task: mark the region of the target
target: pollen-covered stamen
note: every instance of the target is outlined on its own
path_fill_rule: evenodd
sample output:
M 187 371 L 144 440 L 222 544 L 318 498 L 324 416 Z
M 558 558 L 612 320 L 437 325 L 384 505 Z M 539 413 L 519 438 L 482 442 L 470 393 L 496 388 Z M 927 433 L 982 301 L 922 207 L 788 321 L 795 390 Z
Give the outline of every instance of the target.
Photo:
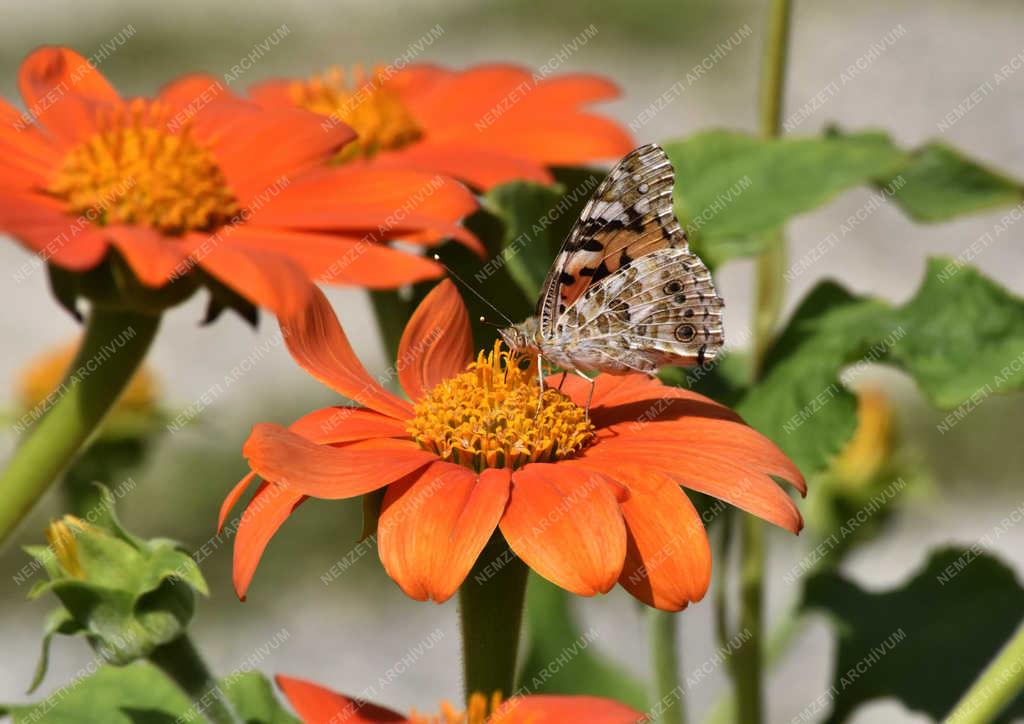
M 501 692 L 495 691 L 489 698 L 479 692 L 475 692 L 470 695 L 466 711 L 459 711 L 446 701 L 441 702 L 441 714 L 434 716 L 419 715 L 414 709 L 410 714 L 407 721 L 411 724 L 485 724 L 486 720 L 497 710 L 502 701 Z
M 419 139 L 423 135 L 414 118 L 397 92 L 387 86 L 383 70 L 378 67 L 368 74 L 358 65 L 348 74 L 337 67 L 303 82 L 293 83 L 289 89 L 294 103 L 313 112 L 338 119 L 356 131 L 357 138 L 339 151 L 339 160 L 348 160 L 358 157 L 372 157 L 381 151 L 401 148 Z
M 479 471 L 485 468 L 518 468 L 530 462 L 551 462 L 575 455 L 591 441 L 594 429 L 584 410 L 558 391 L 550 389 L 544 391 L 542 403 L 538 405 L 537 369 L 532 362 L 525 368 L 521 365 L 523 358 L 502 349 L 498 341 L 489 354 L 482 351 L 466 371 L 438 384 L 417 405 L 408 429 L 419 445 L 445 459 Z
M 239 210 L 239 205 L 213 155 L 194 138 L 191 126 L 187 124 L 171 132 L 166 111 L 157 103 L 136 100 L 129 105 L 100 119 L 101 131 L 70 150 L 47 189 L 49 193 L 65 202 L 70 213 L 82 215 L 96 225 L 129 224 L 149 226 L 168 234 L 212 230 L 228 222 Z

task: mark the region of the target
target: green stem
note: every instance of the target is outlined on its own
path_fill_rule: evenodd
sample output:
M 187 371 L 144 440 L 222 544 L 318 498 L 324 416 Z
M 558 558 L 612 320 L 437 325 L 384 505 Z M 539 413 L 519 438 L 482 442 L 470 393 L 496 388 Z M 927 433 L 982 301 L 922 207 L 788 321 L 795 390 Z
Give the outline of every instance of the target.
M 91 311 L 82 343 L 68 373 L 59 389 L 62 393 L 37 421 L 22 418 L 30 426 L 27 437 L 17 449 L 0 478 L 0 543 L 5 539 L 88 441 L 118 398 L 143 360 L 156 333 L 161 317 L 120 308 L 94 307 Z
M 682 696 L 679 656 L 677 646 L 677 627 L 678 619 L 675 613 L 650 608 L 648 614 L 651 646 L 656 686 L 655 694 L 656 700 L 666 704 L 658 721 L 659 724 L 685 724 L 686 717 Z
M 193 702 L 193 710 L 216 724 L 234 724 L 238 721 L 229 704 L 224 698 L 223 691 L 187 635 L 183 634 L 176 639 L 155 649 L 149 656 L 149 660 L 184 691 Z
M 761 724 L 764 715 L 763 692 L 764 643 L 762 634 L 763 624 L 763 583 L 765 563 L 765 536 L 762 521 L 746 515 L 743 520 L 740 577 L 739 633 L 748 638 L 733 655 L 730 669 L 733 674 L 737 701 L 737 721 L 741 724 Z M 791 10 L 790 0 L 771 0 L 767 26 L 760 101 L 759 124 L 761 135 L 766 138 L 779 137 L 781 130 Z M 781 310 L 784 293 L 785 245 L 783 235 L 779 233 L 768 239 L 767 247 L 757 260 L 756 310 L 753 332 L 753 380 L 760 377 L 765 354 L 771 343 Z
M 759 519 L 749 515 L 743 517 L 740 580 L 740 610 L 738 631 L 746 640 L 733 654 L 731 662 L 737 693 L 737 723 L 742 724 L 759 724 L 763 719 L 763 682 L 764 646 L 762 634 L 763 622 L 763 580 L 765 552 L 763 523 Z
M 1014 635 L 982 673 L 958 703 L 946 720 L 947 724 L 985 724 L 995 719 L 1005 708 L 1024 688 L 1024 623 L 1022 623 Z
M 502 536 L 497 533 L 481 553 L 476 563 L 459 590 L 459 610 L 463 651 L 464 681 L 467 701 L 475 691 L 489 695 L 497 690 L 507 697 L 514 691 L 517 655 L 526 590 L 528 567 L 511 552 Z

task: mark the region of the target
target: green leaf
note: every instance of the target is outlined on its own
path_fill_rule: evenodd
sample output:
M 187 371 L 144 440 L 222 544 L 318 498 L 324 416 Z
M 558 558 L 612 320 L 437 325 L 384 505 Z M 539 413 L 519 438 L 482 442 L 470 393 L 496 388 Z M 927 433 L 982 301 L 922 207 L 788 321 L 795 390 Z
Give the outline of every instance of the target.
M 12 705 L 8 707 L 14 724 L 37 724 L 41 722 L 56 724 L 135 724 L 159 722 L 163 724 L 171 724 L 180 716 L 187 714 L 191 706 L 188 698 L 158 670 L 147 663 L 140 662 L 124 667 L 99 666 L 94 673 L 74 679 L 39 703 L 28 705 Z
M 262 673 L 255 671 L 248 671 L 229 676 L 221 680 L 221 686 L 239 718 L 247 724 L 299 724 L 299 720 L 290 714 L 279 701 L 270 682 Z
M 649 703 L 645 686 L 617 664 L 598 652 L 599 638 L 595 630 L 582 631 L 570 609 L 571 598 L 566 591 L 531 573 L 528 589 L 526 615 L 529 644 L 517 681 L 517 690 L 524 695 L 543 694 L 585 694 L 610 698 L 622 702 L 639 710 L 645 710 Z
M 484 208 L 502 223 L 502 229 L 498 254 L 484 265 L 474 276 L 477 281 L 482 283 L 496 271 L 503 267 L 531 302 L 536 299 L 558 249 L 582 211 L 583 207 L 602 179 L 603 175 L 581 169 L 564 169 L 559 172 L 560 183 L 546 186 L 530 182 L 511 182 L 496 187 L 483 196 L 481 201 Z
M 761 249 L 764 236 L 781 228 L 791 217 L 814 209 L 847 189 L 896 172 L 906 163 L 907 157 L 880 134 L 872 133 L 824 138 L 762 140 L 741 132 L 714 130 L 663 144 L 676 171 L 675 205 L 676 213 L 694 240 L 694 244 L 709 263 L 716 265 L 736 256 L 753 254 Z
M 942 408 L 965 406 L 952 414 L 957 420 L 990 395 L 1006 393 L 1024 385 L 1024 300 L 1015 297 L 976 271 L 937 257 L 928 263 L 925 279 L 914 298 L 896 309 L 880 301 L 855 297 L 831 281 L 820 284 L 803 301 L 766 357 L 763 378 L 749 390 L 736 407 L 750 424 L 773 439 L 807 475 L 822 469 L 850 438 L 855 426 L 855 399 L 840 378 L 846 367 L 845 380 L 855 378 L 868 363 L 890 363 L 911 374 L 928 400 Z
M 41 646 L 41 654 L 28 689 L 28 693 L 35 691 L 42 682 L 48 668 L 50 646 L 54 635 L 60 633 L 67 635 L 72 635 L 81 631 L 81 627 L 64 608 L 60 608 L 53 611 L 48 615 L 44 628 L 44 634 Z
M 907 165 L 896 174 L 879 181 L 880 186 L 893 190 L 893 198 L 910 217 L 919 222 L 937 222 L 1003 205 L 1020 204 L 1024 199 L 1024 190 L 1019 183 L 968 158 L 955 149 L 941 142 L 934 141 L 913 152 Z
M 831 689 L 820 696 L 831 703 L 830 723 L 843 721 L 863 702 L 882 697 L 896 697 L 911 709 L 939 719 L 946 714 L 1018 626 L 1024 605 L 1024 590 L 1009 567 L 976 546 L 970 549 L 946 548 L 932 553 L 924 568 L 898 589 L 880 592 L 868 592 L 832 570 L 817 574 L 807 581 L 804 606 L 824 611 L 834 619 L 839 643 Z M 1024 694 L 1009 706 L 998 721 L 1024 716 Z M 819 701 L 808 702 L 809 709 Z
M 907 331 L 906 338 L 891 348 L 888 359 L 906 369 L 915 379 L 929 400 L 941 408 L 952 408 L 979 395 L 1001 394 L 1024 387 L 1024 300 L 1011 294 L 971 267 L 957 265 L 949 259 L 935 258 L 929 261 L 924 282 L 913 299 L 896 311 L 896 319 Z

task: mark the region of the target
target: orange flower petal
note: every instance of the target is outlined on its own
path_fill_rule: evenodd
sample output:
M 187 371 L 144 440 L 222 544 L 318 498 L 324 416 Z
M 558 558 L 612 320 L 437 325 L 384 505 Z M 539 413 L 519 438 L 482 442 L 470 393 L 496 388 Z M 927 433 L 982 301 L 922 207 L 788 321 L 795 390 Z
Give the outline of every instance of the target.
M 492 717 L 488 720 L 489 724 L 562 724 L 566 722 L 585 722 L 589 724 L 635 724 L 646 719 L 643 715 L 627 706 L 609 699 L 587 696 L 569 696 L 536 695 L 511 698 L 503 703 Z
M 113 225 L 105 228 L 108 235 L 128 263 L 136 277 L 144 284 L 150 287 L 161 287 L 176 276 L 181 276 L 188 272 L 192 265 L 188 260 L 189 253 L 186 245 L 174 239 L 169 238 L 153 228 L 138 226 Z
M 629 497 L 620 504 L 627 528 L 627 546 L 626 561 L 618 582 L 632 595 L 648 605 L 667 611 L 683 610 L 690 602 L 702 600 L 710 582 L 712 561 L 709 542 L 699 514 L 685 493 L 674 483 L 666 482 L 651 490 L 631 489 Z
M 61 155 L 34 123 L 31 115 L 21 112 L 5 100 L 0 98 L 0 173 L 0 186 L 22 189 L 27 188 L 37 188 L 45 186 L 54 170 L 61 161 Z
M 398 374 L 402 387 L 413 400 L 421 398 L 436 384 L 463 371 L 473 357 L 473 337 L 467 310 L 452 280 L 445 280 L 434 287 L 417 308 L 407 324 L 400 341 L 398 353 Z
M 286 344 L 297 363 L 311 375 L 332 389 L 361 405 L 398 419 L 409 419 L 412 415 L 412 405 L 384 389 L 362 366 L 351 347 L 327 299 L 318 289 L 314 289 L 312 301 L 301 316 L 279 320 Z
M 264 483 L 253 498 L 239 519 L 233 550 L 233 584 L 239 599 L 244 600 L 253 576 L 267 544 L 283 523 L 306 497 L 300 493 L 285 486 L 272 483 Z
M 245 491 L 256 478 L 256 473 L 250 471 L 235 485 L 225 498 L 219 510 L 217 528 L 218 534 L 222 531 L 228 515 L 237 503 Z
M 485 192 L 500 184 L 512 181 L 523 180 L 546 184 L 552 183 L 554 178 L 544 166 L 533 161 L 495 150 L 470 148 L 457 141 L 431 143 L 429 139 L 396 151 L 384 152 L 373 158 L 377 166 L 415 169 L 423 171 L 438 171 L 459 179 Z
M 46 128 L 66 141 L 77 141 L 88 137 L 96 132 L 96 112 L 101 107 L 121 104 L 120 96 L 90 61 L 67 47 L 40 47 L 27 56 L 21 66 L 18 79 L 19 88 L 29 113 L 36 117 Z
M 21 192 L 3 192 L 0 202 L 0 227 L 44 260 L 74 271 L 89 269 L 97 265 L 104 257 L 108 249 L 107 236 L 104 230 L 81 222 L 65 213 L 56 200 L 44 198 L 37 194 Z
M 746 460 L 750 452 L 737 446 L 710 452 L 703 444 L 712 437 L 692 434 L 698 430 L 706 435 L 710 428 L 694 426 L 694 419 L 680 421 L 677 436 L 652 440 L 641 435 L 607 439 L 594 446 L 585 457 L 592 464 L 605 460 L 615 460 L 627 456 L 634 460 L 642 460 L 645 466 L 669 475 L 685 487 L 713 496 L 797 534 L 803 525 L 799 511 L 789 496 L 766 472 Z M 737 423 L 728 423 L 712 429 L 725 438 L 736 431 Z
M 403 723 L 408 721 L 405 717 L 385 708 L 360 700 L 347 697 L 308 681 L 277 674 L 275 681 L 299 716 L 304 724 L 356 724 Z
M 324 233 L 272 229 L 246 225 L 233 229 L 230 238 L 231 244 L 239 248 L 258 249 L 289 258 L 309 276 L 323 283 L 334 284 L 349 284 L 372 289 L 388 289 L 439 277 L 444 273 L 443 267 L 428 259 L 367 240 Z
M 586 596 L 607 592 L 615 583 L 622 569 L 626 551 L 625 525 L 614 494 L 605 478 L 580 467 L 563 463 L 533 463 L 515 471 L 508 507 L 499 525 L 512 550 L 541 576 L 574 593 Z
M 308 307 L 311 302 L 315 287 L 304 272 L 287 257 L 258 250 L 233 246 L 225 241 L 216 233 L 211 236 L 192 233 L 185 235 L 185 243 L 195 250 L 194 257 L 201 268 L 253 303 L 269 308 L 278 317 L 295 317 Z
M 371 410 L 345 406 L 333 406 L 311 412 L 300 418 L 289 426 L 290 430 L 316 443 L 325 444 L 347 442 L 372 438 L 408 438 L 408 433 L 404 422 Z
M 413 442 L 392 441 L 393 445 L 384 454 L 378 449 L 355 449 L 351 447 L 338 448 L 317 444 L 278 425 L 267 423 L 256 424 L 242 451 L 252 469 L 264 478 L 275 481 L 298 493 L 324 499 L 340 499 L 354 497 L 378 489 L 438 459 L 436 455 L 420 449 Z
M 318 166 L 354 137 L 354 132 L 342 123 L 324 126 L 322 117 L 306 111 L 292 108 L 262 109 L 253 104 L 229 103 L 209 103 L 198 112 L 194 121 L 197 136 L 208 144 L 236 197 L 243 206 L 261 209 L 275 200 L 292 193 L 290 186 L 299 182 L 303 172 Z M 349 195 L 343 187 L 335 187 L 338 201 Z
M 446 462 L 436 462 L 421 472 L 389 486 L 385 495 L 378 524 L 378 551 L 385 569 L 409 597 L 423 601 L 432 599 L 439 603 L 448 599 L 460 586 L 498 525 L 508 497 L 510 478 L 509 470 L 486 470 L 478 476 L 466 468 Z

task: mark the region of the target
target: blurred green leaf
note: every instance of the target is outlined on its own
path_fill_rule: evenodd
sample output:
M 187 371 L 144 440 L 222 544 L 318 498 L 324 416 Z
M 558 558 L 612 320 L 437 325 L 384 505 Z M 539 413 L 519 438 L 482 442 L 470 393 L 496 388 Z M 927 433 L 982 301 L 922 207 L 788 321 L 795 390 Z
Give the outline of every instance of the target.
M 807 580 L 804 606 L 826 612 L 834 620 L 839 643 L 831 688 L 806 706 L 814 712 L 831 703 L 829 722 L 842 722 L 860 703 L 877 698 L 896 697 L 911 709 L 939 719 L 948 712 L 1020 623 L 1024 602 L 1024 591 L 1011 569 L 996 558 L 975 548 L 947 548 L 933 552 L 923 569 L 901 587 L 885 592 L 868 592 L 835 571 L 822 572 Z M 997 721 L 1024 716 L 1024 695 L 1020 695 Z
M 503 267 L 531 302 L 536 299 L 558 250 L 582 211 L 583 207 L 603 178 L 602 174 L 582 169 L 560 169 L 557 175 L 558 183 L 546 186 L 530 182 L 510 182 L 492 189 L 482 199 L 482 206 L 502 224 L 498 254 L 489 261 L 473 276 L 482 283 Z
M 567 592 L 532 573 L 528 587 L 526 618 L 529 644 L 517 680 L 517 690 L 523 694 L 586 694 L 614 699 L 640 710 L 647 709 L 648 703 L 647 688 L 618 664 L 608 659 L 596 650 L 597 634 L 593 629 L 582 632 L 570 608 L 571 597 Z
M 879 186 L 891 189 L 893 198 L 910 217 L 919 222 L 937 222 L 999 206 L 1024 202 L 1024 191 L 1020 184 L 977 163 L 950 146 L 936 140 L 913 152 L 907 165 L 896 174 L 879 181 Z
M 869 363 L 892 363 L 911 374 L 931 403 L 946 408 L 967 404 L 976 405 L 992 394 L 1005 393 L 1024 385 L 1024 300 L 1014 297 L 975 270 L 954 265 L 949 259 L 939 258 L 929 261 L 924 282 L 911 300 L 897 309 L 877 300 L 854 297 L 833 282 L 823 282 L 806 297 L 766 356 L 763 378 L 739 402 L 738 409 L 750 424 L 772 438 L 807 475 L 824 468 L 851 436 L 855 427 L 856 400 L 840 380 L 841 371 L 853 364 L 843 377 L 849 382 Z
M 299 720 L 290 714 L 282 705 L 275 694 L 272 684 L 261 672 L 249 671 L 226 677 L 221 681 L 221 686 L 239 718 L 247 724 L 253 723 L 264 724 L 299 724 Z
M 100 666 L 92 673 L 73 679 L 44 700 L 36 704 L 9 706 L 13 724 L 35 724 L 39 722 L 51 722 L 55 724 L 139 724 L 143 722 L 164 722 L 170 724 L 189 711 L 190 703 L 187 697 L 156 668 L 147 663 L 139 662 L 125 667 Z
M 0 715 L 9 711 L 14 724 L 35 724 L 39 722 L 58 724 L 167 724 L 202 721 L 202 701 L 194 703 L 161 671 L 147 662 L 140 661 L 123 667 L 93 665 L 88 672 L 71 681 L 44 700 L 35 704 L 0 706 Z M 298 720 L 289 713 L 276 697 L 272 686 L 264 675 L 254 670 L 225 677 L 219 684 L 240 719 L 248 724 L 298 724 Z
M 759 239 L 783 226 L 792 216 L 809 211 L 851 187 L 897 172 L 907 161 L 906 155 L 877 133 L 818 138 L 762 140 L 741 132 L 714 130 L 696 134 L 684 140 L 666 142 L 664 147 L 672 161 L 676 172 L 675 205 L 676 213 L 694 240 L 695 246 L 710 264 L 716 265 L 734 257 L 759 252 L 763 245 Z

